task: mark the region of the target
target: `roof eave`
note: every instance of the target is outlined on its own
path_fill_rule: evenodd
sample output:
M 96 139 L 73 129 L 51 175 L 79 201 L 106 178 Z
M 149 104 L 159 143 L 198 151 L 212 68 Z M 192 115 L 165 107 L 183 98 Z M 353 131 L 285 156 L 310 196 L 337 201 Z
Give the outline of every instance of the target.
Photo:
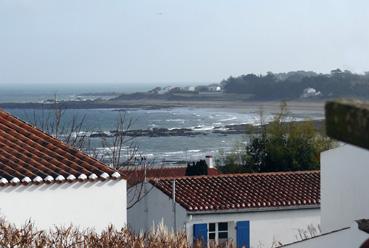
M 76 179 L 72 181 L 64 180 L 66 181 L 59 182 L 54 180 L 51 182 L 46 182 L 44 181 L 39 183 L 31 182 L 26 184 L 20 182 L 16 184 L 6 183 L 8 184 L 0 184 L 0 190 L 4 188 L 15 187 L 21 186 L 26 187 L 34 186 L 49 185 L 62 185 L 80 183 L 78 184 L 92 183 L 96 182 L 96 183 L 120 181 L 122 180 L 126 181 L 126 179 L 122 177 L 118 177 L 120 178 L 111 178 L 103 179 L 99 178 L 95 180 L 87 179 L 83 181 L 78 179 Z
M 314 209 L 318 209 L 320 208 L 320 204 L 315 204 L 311 205 L 297 205 L 293 206 L 273 207 L 252 208 L 240 208 L 236 209 L 216 210 L 197 210 L 195 211 L 186 209 L 188 215 L 196 215 L 217 214 L 222 214 L 243 213 L 260 212 L 273 211 L 294 210 L 303 210 Z

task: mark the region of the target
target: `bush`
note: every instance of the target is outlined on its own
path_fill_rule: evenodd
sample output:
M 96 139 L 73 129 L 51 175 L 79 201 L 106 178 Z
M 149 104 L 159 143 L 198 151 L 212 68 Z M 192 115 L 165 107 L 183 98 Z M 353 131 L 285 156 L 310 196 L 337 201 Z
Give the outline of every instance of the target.
M 185 232 L 174 233 L 167 230 L 163 224 L 159 225 L 150 232 L 146 233 L 137 234 L 126 228 L 118 230 L 111 226 L 106 229 L 99 234 L 92 230 L 87 229 L 83 230 L 76 228 L 72 226 L 68 227 L 54 227 L 48 231 L 42 230 L 38 230 L 31 221 L 20 227 L 10 224 L 2 218 L 0 220 L 0 247 L 4 248 L 9 247 L 28 248 L 32 247 L 37 248 L 85 248 L 89 247 L 98 248 L 122 248 L 126 247 L 139 248 L 190 248 L 187 238 Z M 200 242 L 196 242 L 194 248 L 198 248 L 202 247 Z
M 142 248 L 146 247 L 150 248 L 169 247 L 187 247 L 187 240 L 184 233 L 172 234 L 166 231 L 166 229 L 160 226 L 156 229 L 149 233 L 140 234 L 136 234 L 126 228 L 119 230 L 116 229 L 111 226 L 99 234 L 91 230 L 80 230 L 72 226 L 65 228 L 59 227 L 55 227 L 47 231 L 42 230 L 40 231 L 35 228 L 34 224 L 28 222 L 23 226 L 19 228 L 2 220 L 0 222 L 0 247 L 35 247 L 39 248 L 44 247 L 65 248 L 100 247 L 133 247 Z
M 242 143 L 238 144 L 234 150 L 225 156 L 224 166 L 218 167 L 223 173 L 250 172 L 294 171 L 305 170 L 315 170 L 320 168 L 320 153 L 326 150 L 333 148 L 335 145 L 333 141 L 324 135 L 322 131 L 317 129 L 313 121 L 306 120 L 301 122 L 289 121 L 287 117 L 288 115 L 286 104 L 282 104 L 281 110 L 269 124 L 260 124 L 260 133 L 251 136 L 249 141 L 246 145 Z

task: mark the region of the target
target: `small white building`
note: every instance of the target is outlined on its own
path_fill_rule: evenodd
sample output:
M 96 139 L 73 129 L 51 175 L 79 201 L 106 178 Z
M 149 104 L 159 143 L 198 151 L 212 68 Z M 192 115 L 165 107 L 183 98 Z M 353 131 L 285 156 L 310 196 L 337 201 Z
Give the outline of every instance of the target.
M 208 86 L 208 91 L 215 92 L 219 92 L 223 89 L 222 88 L 220 85 L 216 84 L 213 84 Z
M 47 229 L 55 225 L 60 226 L 68 226 L 72 224 L 77 227 L 94 229 L 99 232 L 111 224 L 118 228 L 124 227 L 126 223 L 126 182 L 115 170 L 54 138 L 9 114 L 0 110 L 0 215 L 8 221 L 17 225 L 23 225 L 29 218 L 38 228 Z
M 367 239 L 369 239 L 369 228 L 360 228 L 360 223 L 366 223 L 369 227 L 369 221 L 364 220 L 369 218 L 369 196 L 368 192 L 369 186 L 369 151 L 352 145 L 345 145 L 337 148 L 326 151 L 321 154 L 321 226 L 322 234 L 317 237 L 293 244 L 287 245 L 288 248 L 330 247 L 342 248 L 347 247 L 357 247 Z
M 153 226 L 163 222 L 167 227 L 176 231 L 185 230 L 189 240 L 203 239 L 206 243 L 228 244 L 232 243 L 236 247 L 272 247 L 281 244 L 289 243 L 297 240 L 298 231 L 312 225 L 317 227 L 320 223 L 320 175 L 318 171 L 309 172 L 293 172 L 207 176 L 151 179 L 145 185 L 145 196 L 128 211 L 128 225 L 137 232 L 150 230 Z

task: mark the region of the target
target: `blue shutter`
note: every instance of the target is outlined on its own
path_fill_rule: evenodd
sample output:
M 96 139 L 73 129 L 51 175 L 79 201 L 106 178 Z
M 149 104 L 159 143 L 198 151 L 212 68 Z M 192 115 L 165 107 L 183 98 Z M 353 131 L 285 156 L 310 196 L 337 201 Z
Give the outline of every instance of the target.
M 250 248 L 250 226 L 249 221 L 238 221 L 237 224 L 236 229 L 237 227 L 237 248 Z
M 207 226 L 209 226 L 205 223 L 206 224 L 194 224 L 193 227 L 193 235 L 194 241 L 198 240 L 202 240 L 203 242 L 203 246 L 206 247 L 207 245 L 208 230 Z

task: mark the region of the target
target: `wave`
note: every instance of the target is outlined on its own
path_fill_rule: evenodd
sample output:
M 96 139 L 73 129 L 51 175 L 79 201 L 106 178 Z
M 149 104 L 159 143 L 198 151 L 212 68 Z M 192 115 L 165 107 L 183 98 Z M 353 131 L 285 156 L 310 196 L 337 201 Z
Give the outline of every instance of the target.
M 191 130 L 196 131 L 209 131 L 214 130 L 214 128 L 216 127 L 212 126 L 198 125 L 200 126 L 190 127 Z
M 238 119 L 237 118 L 236 116 L 234 116 L 224 119 L 219 120 L 220 122 L 224 122 L 234 120 Z
M 197 150 L 196 149 L 192 150 L 187 150 L 187 152 L 192 153 L 196 153 L 201 152 L 201 150 Z
M 186 121 L 183 119 L 168 119 L 164 121 L 169 122 L 180 122 L 184 123 Z

